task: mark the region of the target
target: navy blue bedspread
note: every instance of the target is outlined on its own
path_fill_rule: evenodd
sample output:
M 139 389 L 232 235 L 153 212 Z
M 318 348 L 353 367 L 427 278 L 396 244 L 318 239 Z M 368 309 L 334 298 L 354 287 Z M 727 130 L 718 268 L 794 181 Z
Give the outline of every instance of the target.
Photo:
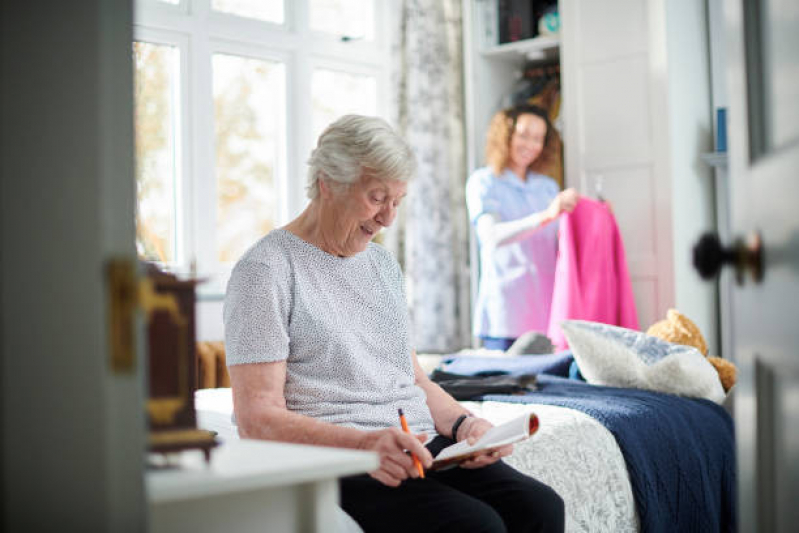
M 594 386 L 583 382 L 539 374 L 538 381 L 540 390 L 522 396 L 486 395 L 483 400 L 553 405 L 571 408 L 589 415 L 607 427 L 616 439 L 625 458 L 643 533 L 660 532 L 736 532 L 736 470 L 733 421 L 721 406 L 706 400 L 686 398 L 642 390 Z

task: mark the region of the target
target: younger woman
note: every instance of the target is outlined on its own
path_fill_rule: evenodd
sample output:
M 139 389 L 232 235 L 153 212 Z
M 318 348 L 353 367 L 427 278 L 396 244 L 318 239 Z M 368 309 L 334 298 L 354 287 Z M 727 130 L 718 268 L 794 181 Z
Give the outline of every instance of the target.
M 548 327 L 557 252 L 557 223 L 552 223 L 563 212 L 573 210 L 579 196 L 572 188 L 559 192 L 559 186 L 553 179 L 537 172 L 553 156 L 551 148 L 551 128 L 546 111 L 536 106 L 520 105 L 499 112 L 493 117 L 488 134 L 486 152 L 488 166 L 474 171 L 467 183 L 466 194 L 470 220 L 475 226 L 481 253 L 479 293 L 474 318 L 474 334 L 481 338 L 486 348 L 506 350 L 521 334 L 530 331 L 546 332 Z

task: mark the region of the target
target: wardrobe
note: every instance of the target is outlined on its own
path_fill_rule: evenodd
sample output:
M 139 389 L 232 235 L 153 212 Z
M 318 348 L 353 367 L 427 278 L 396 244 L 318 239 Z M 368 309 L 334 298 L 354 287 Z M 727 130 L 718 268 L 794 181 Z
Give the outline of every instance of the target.
M 716 229 L 716 211 L 725 198 L 717 198 L 712 168 L 702 161 L 702 155 L 713 151 L 713 122 L 707 1 L 688 0 L 559 0 L 558 8 L 560 25 L 558 33 L 499 44 L 499 0 L 463 0 L 464 62 L 468 171 L 484 165 L 485 133 L 492 114 L 508 103 L 508 97 L 518 86 L 524 69 L 535 63 L 559 65 L 561 91 L 560 126 L 563 143 L 564 185 L 576 188 L 582 194 L 609 200 L 623 236 L 640 325 L 642 329 L 665 317 L 667 309 L 675 307 L 695 321 L 709 341 L 711 353 L 719 353 L 718 285 L 701 281 L 692 266 L 692 246 L 702 232 Z M 475 295 L 478 268 L 472 268 L 472 288 Z M 477 258 L 473 242 L 473 266 Z

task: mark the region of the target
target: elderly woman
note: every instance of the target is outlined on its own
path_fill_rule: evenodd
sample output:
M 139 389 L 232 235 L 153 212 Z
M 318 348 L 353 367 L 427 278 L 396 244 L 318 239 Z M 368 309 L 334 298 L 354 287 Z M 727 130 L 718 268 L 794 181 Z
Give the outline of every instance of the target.
M 562 212 L 574 210 L 578 197 L 574 188 L 561 191 L 553 179 L 538 172 L 552 155 L 551 128 L 546 111 L 538 107 L 526 104 L 502 110 L 493 117 L 487 136 L 486 155 L 489 165 L 474 172 L 467 181 L 466 194 L 470 218 L 475 227 L 481 253 L 481 272 L 474 318 L 474 334 L 482 339 L 486 348 L 506 350 L 520 335 L 532 331 L 547 333 L 554 285 L 557 248 L 557 224 L 551 224 Z
M 456 441 L 477 438 L 492 426 L 488 421 L 473 416 L 425 375 L 412 348 L 401 270 L 392 255 L 371 240 L 393 221 L 416 165 L 409 146 L 382 119 L 351 115 L 340 118 L 323 132 L 309 162 L 309 205 L 297 219 L 263 237 L 241 258 L 230 277 L 225 304 L 225 338 L 236 416 L 241 437 L 368 450 L 379 453 L 380 467 L 369 474 L 340 480 L 342 507 L 367 531 L 562 531 L 564 502 L 549 487 L 519 473 L 500 460 L 512 447 L 473 459 L 460 468 L 429 472 L 421 478 L 408 451 L 429 467 L 436 452 Z M 400 430 L 397 413 L 400 408 L 405 412 L 412 435 Z

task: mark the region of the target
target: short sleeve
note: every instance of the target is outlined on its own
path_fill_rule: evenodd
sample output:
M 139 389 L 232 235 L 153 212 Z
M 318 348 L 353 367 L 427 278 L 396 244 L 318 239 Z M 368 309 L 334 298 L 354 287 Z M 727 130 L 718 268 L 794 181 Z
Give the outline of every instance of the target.
M 489 169 L 485 168 L 476 171 L 472 174 L 467 182 L 466 192 L 467 207 L 470 221 L 473 225 L 481 215 L 487 213 L 500 213 L 502 203 L 494 183 L 495 180 Z
M 228 283 L 223 311 L 225 328 L 226 361 L 229 366 L 240 364 L 278 361 L 287 359 L 289 352 L 289 336 L 288 331 L 291 306 L 291 280 L 289 266 L 278 262 L 268 263 L 253 261 L 241 261 L 235 266 Z

